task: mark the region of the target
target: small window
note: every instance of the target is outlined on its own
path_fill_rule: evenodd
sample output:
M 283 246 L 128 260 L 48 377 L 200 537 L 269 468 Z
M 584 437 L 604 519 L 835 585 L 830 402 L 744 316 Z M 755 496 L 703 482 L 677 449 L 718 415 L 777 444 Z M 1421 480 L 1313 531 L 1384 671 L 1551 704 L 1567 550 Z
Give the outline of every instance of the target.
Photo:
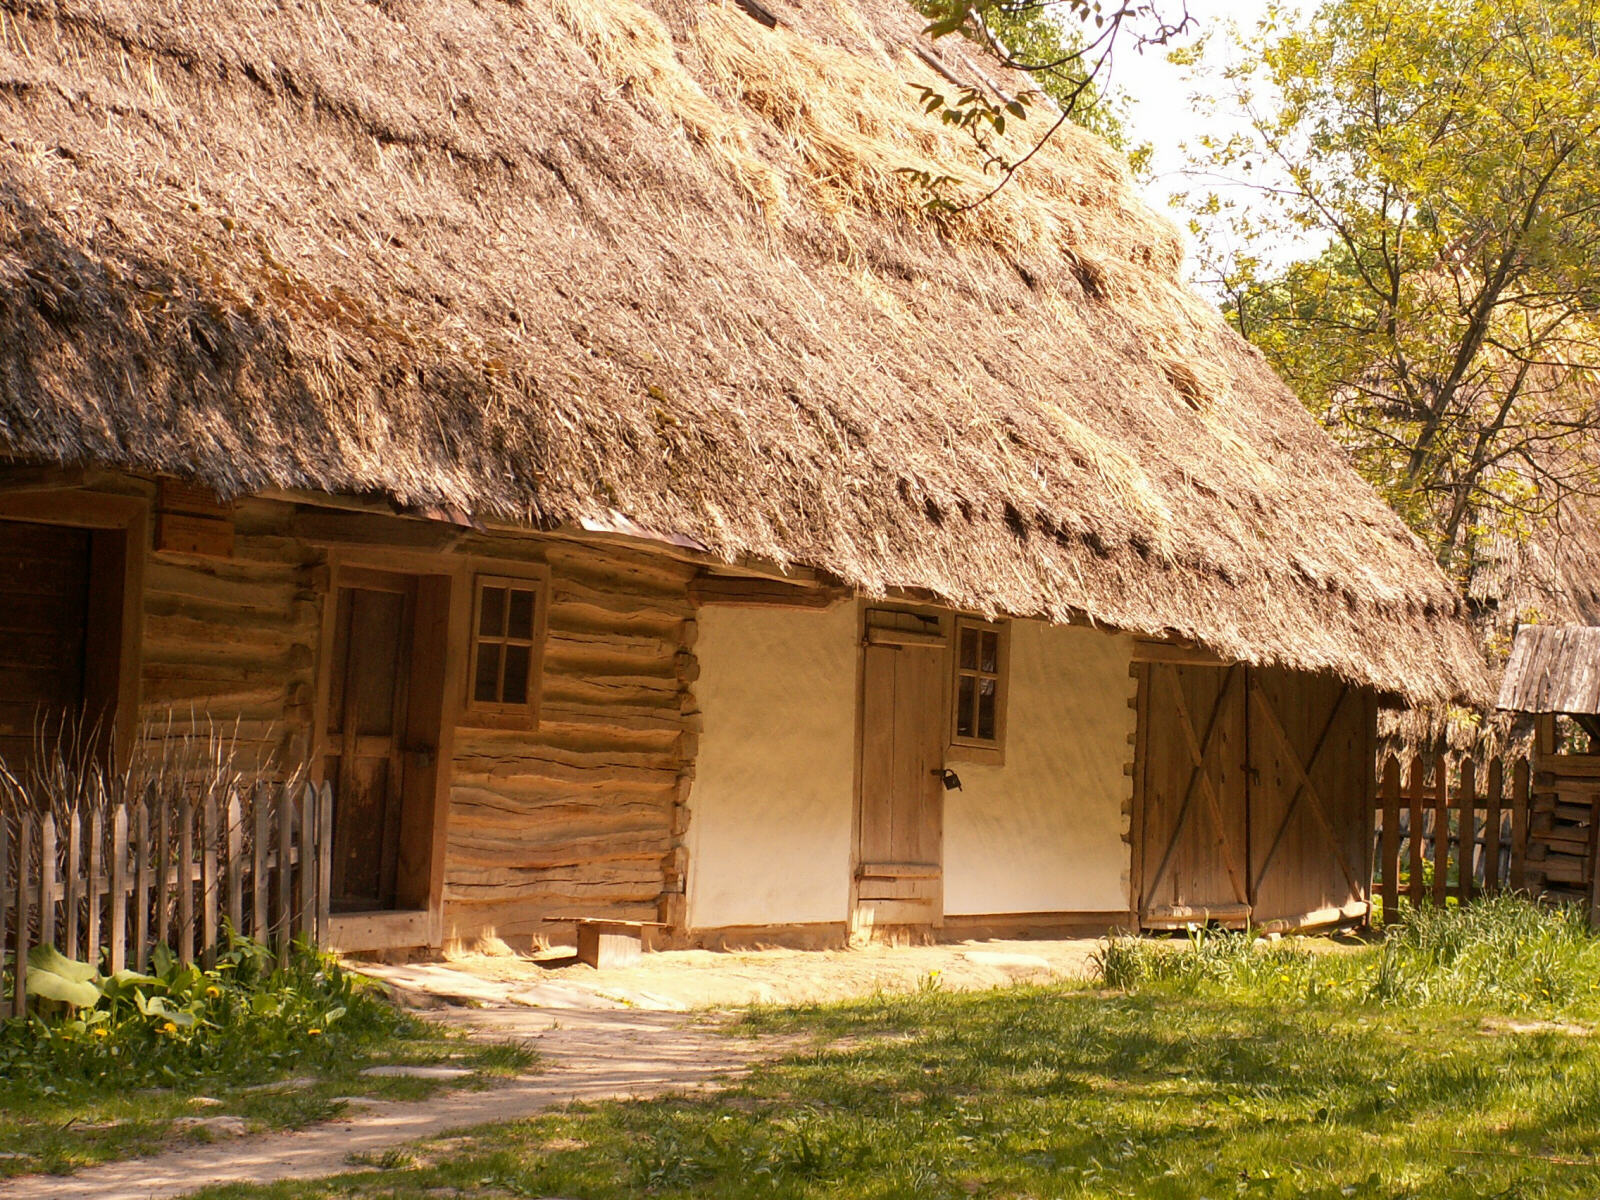
M 1008 630 L 1004 625 L 958 618 L 955 634 L 955 666 L 951 746 L 976 752 L 965 757 L 996 760 L 1003 746 L 1005 714 Z
M 476 579 L 473 636 L 469 683 L 469 709 L 531 717 L 536 709 L 544 596 L 542 581 L 535 579 L 481 575 Z

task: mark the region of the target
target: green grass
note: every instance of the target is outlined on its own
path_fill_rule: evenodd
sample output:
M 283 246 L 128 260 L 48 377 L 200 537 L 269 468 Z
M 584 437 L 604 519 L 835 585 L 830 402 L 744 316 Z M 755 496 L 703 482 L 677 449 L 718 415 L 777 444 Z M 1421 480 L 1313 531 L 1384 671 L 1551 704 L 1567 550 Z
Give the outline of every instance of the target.
M 696 1197 L 1328 1197 L 1593 1197 L 1600 1194 L 1600 1052 L 1585 1030 L 1599 1014 L 1597 944 L 1569 919 L 1508 901 L 1442 914 L 1420 914 L 1381 945 L 1325 953 L 1235 937 L 1208 938 L 1187 952 L 1169 945 L 1113 943 L 1105 963 L 1123 990 L 1037 986 L 977 994 L 918 993 L 837 1006 L 749 1013 L 737 1032 L 798 1039 L 801 1048 L 716 1096 L 604 1104 L 416 1145 L 361 1172 L 314 1184 L 213 1189 L 214 1197 L 631 1196 Z
M 66 1173 L 99 1162 L 156 1152 L 182 1139 L 211 1140 L 206 1128 L 185 1128 L 185 1118 L 240 1117 L 251 1131 L 296 1128 L 336 1117 L 357 1097 L 420 1101 L 445 1086 L 478 1086 L 527 1069 L 533 1056 L 518 1047 L 469 1043 L 462 1036 L 394 1010 L 376 990 L 322 966 L 322 960 L 307 956 L 266 987 L 250 990 L 196 980 L 195 1025 L 182 1029 L 158 1016 L 88 1023 L 83 1018 L 0 1022 L 0 1177 L 32 1172 Z M 429 1064 L 442 1062 L 475 1072 L 454 1082 L 363 1076 L 361 1070 L 378 1064 Z M 338 1000 L 337 1021 L 327 1021 L 331 999 Z

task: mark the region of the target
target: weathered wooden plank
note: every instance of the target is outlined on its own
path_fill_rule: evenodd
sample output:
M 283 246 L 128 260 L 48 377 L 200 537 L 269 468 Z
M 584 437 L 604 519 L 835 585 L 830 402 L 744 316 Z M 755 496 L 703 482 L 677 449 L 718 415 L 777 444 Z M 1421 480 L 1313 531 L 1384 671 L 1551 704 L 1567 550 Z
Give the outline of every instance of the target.
M 1503 816 L 1504 772 L 1502 759 L 1498 757 L 1490 760 L 1486 800 L 1484 859 L 1485 865 L 1484 876 L 1485 892 L 1490 895 L 1497 894 L 1502 888 L 1501 859 L 1501 840 Z
M 304 787 L 300 808 L 299 837 L 299 930 L 308 942 L 314 942 L 316 935 L 316 843 L 315 827 L 318 799 L 314 785 L 308 783 Z
M 1441 907 L 1445 904 L 1448 886 L 1449 852 L 1451 838 L 1448 799 L 1449 766 L 1447 758 L 1442 754 L 1437 757 L 1435 764 L 1433 791 L 1432 863 L 1433 871 L 1431 898 L 1434 904 Z
M 39 870 L 38 874 L 39 944 L 47 946 L 56 944 L 57 829 L 53 816 L 46 812 L 39 821 Z
M 279 967 L 287 966 L 293 933 L 292 848 L 295 817 L 293 795 L 287 786 L 277 791 L 278 840 L 276 892 L 277 896 L 277 907 L 274 925 Z
M 252 903 L 252 923 L 249 931 L 252 937 L 263 942 L 270 940 L 269 895 L 269 853 L 271 837 L 271 796 L 270 785 L 258 781 L 252 791 L 252 810 L 254 827 L 252 842 L 251 879 Z
M 1424 898 L 1424 819 L 1425 773 L 1422 757 L 1413 756 L 1408 781 L 1409 897 L 1413 906 L 1420 906 Z
M 1478 801 L 1475 762 L 1469 757 L 1463 760 L 1460 769 L 1460 791 L 1461 803 L 1458 820 L 1458 871 L 1457 896 L 1462 903 L 1471 902 L 1474 893 L 1477 834 Z
M 156 908 L 156 942 L 170 947 L 172 943 L 170 927 L 173 897 L 169 896 L 167 880 L 171 877 L 173 861 L 171 800 L 163 792 L 152 796 L 156 805 L 157 866 L 155 902 Z
M 16 884 L 12 874 L 14 859 L 11 831 L 4 821 L 0 819 L 0 963 L 5 959 L 8 942 L 9 918 L 12 900 L 16 892 Z
M 242 808 L 237 790 L 230 788 L 225 803 L 224 835 L 226 844 L 225 879 L 226 912 L 229 930 L 236 935 L 244 931 L 243 890 L 245 866 L 243 851 L 244 830 Z
M 333 833 L 333 797 L 331 784 L 324 782 L 318 790 L 317 818 L 316 941 L 319 946 L 328 946 L 331 932 L 331 888 Z
M 79 955 L 79 936 L 80 914 L 83 904 L 83 887 L 81 855 L 83 832 L 80 808 L 74 803 L 66 819 L 66 870 L 62 911 L 62 953 L 68 958 L 77 959 Z
M 13 993 L 12 1014 L 18 1017 L 26 1015 L 27 954 L 31 916 L 30 864 L 37 826 L 32 813 L 25 809 L 18 814 L 16 852 L 14 856 L 15 882 L 15 903 L 13 907 Z
M 136 844 L 136 866 L 134 904 L 134 969 L 142 973 L 147 969 L 150 951 L 150 909 L 155 900 L 152 894 L 152 879 L 155 849 L 151 839 L 150 804 L 141 801 L 134 807 L 133 818 L 134 836 Z
M 194 961 L 196 936 L 194 903 L 195 861 L 195 813 L 192 798 L 185 795 L 178 804 L 177 902 L 177 923 L 178 953 L 181 964 L 188 965 Z
M 217 807 L 215 797 L 208 792 L 204 797 L 201 806 L 201 930 L 202 962 L 208 969 L 215 965 L 218 936 L 218 861 L 217 847 L 218 835 Z
M 127 961 L 127 913 L 129 878 L 129 811 L 127 805 L 119 803 L 112 812 L 110 851 L 110 891 L 109 968 L 112 973 L 125 969 Z
M 1398 886 L 1400 839 L 1400 764 L 1392 754 L 1384 763 L 1380 792 L 1382 811 L 1382 846 L 1381 857 L 1383 918 L 1385 923 L 1391 923 L 1398 918 Z
M 90 964 L 98 966 L 103 915 L 102 894 L 102 860 L 105 830 L 103 808 L 97 804 L 92 807 L 89 823 L 88 878 L 85 890 L 86 902 L 86 959 Z
M 1510 887 L 1514 892 L 1525 891 L 1528 830 L 1529 764 L 1526 758 L 1517 760 L 1513 770 L 1512 819 L 1512 850 L 1510 874 Z

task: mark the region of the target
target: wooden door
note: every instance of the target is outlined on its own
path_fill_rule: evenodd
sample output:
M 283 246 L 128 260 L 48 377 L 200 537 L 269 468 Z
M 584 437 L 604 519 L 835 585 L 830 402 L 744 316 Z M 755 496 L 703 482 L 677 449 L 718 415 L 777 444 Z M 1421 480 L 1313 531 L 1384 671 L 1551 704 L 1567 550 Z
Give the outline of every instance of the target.
M 392 908 L 395 904 L 405 783 L 405 740 L 417 582 L 410 576 L 365 570 L 343 572 L 337 589 L 324 746 L 324 779 L 333 783 L 334 815 L 331 903 L 336 912 Z
M 1250 886 L 1254 922 L 1298 927 L 1358 918 L 1367 912 L 1376 715 L 1374 696 L 1334 678 L 1272 668 L 1252 668 L 1249 674 L 1251 815 Z
M 934 623 L 930 629 L 869 627 L 864 650 L 861 781 L 858 820 L 855 927 L 934 927 L 942 924 L 942 844 L 944 713 L 947 648 Z
M 1219 667 L 1151 663 L 1141 667 L 1141 776 L 1139 781 L 1141 857 L 1139 910 L 1143 927 L 1168 928 L 1215 919 L 1226 924 L 1243 924 L 1251 917 L 1246 875 L 1249 825 L 1246 765 L 1246 670 L 1242 665 Z
M 0 525 L 0 698 L 0 757 L 19 778 L 25 778 L 41 749 L 49 756 L 62 737 L 75 744 L 84 734 L 89 625 L 92 531 L 82 529 L 4 520 Z M 86 720 L 91 725 L 106 715 L 96 712 Z

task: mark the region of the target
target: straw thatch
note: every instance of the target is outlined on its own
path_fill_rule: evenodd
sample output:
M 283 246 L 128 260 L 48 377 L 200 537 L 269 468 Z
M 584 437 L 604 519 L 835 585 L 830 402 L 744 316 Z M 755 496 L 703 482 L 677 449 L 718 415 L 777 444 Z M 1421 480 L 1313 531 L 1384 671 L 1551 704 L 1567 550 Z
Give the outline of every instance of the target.
M 1253 353 L 1177 281 L 1181 248 L 1173 231 L 1136 201 L 1121 161 L 1093 136 L 1069 129 L 990 204 L 937 223 L 906 167 L 949 176 L 957 198 L 987 187 L 979 157 L 964 136 L 921 115 L 911 82 L 941 83 L 914 48 L 967 78 L 960 54 L 918 38 L 919 17 L 896 0 L 770 0 L 777 28 L 714 1 L 544 0 L 0 0 L 0 432 L 15 457 L 182 473 L 230 494 L 271 487 L 388 495 L 400 504 L 542 523 L 611 519 L 692 536 L 722 556 L 811 564 L 870 591 L 920 588 L 957 606 L 1189 635 L 1225 655 L 1324 670 L 1421 699 L 1479 690 L 1482 671 L 1448 583 Z

